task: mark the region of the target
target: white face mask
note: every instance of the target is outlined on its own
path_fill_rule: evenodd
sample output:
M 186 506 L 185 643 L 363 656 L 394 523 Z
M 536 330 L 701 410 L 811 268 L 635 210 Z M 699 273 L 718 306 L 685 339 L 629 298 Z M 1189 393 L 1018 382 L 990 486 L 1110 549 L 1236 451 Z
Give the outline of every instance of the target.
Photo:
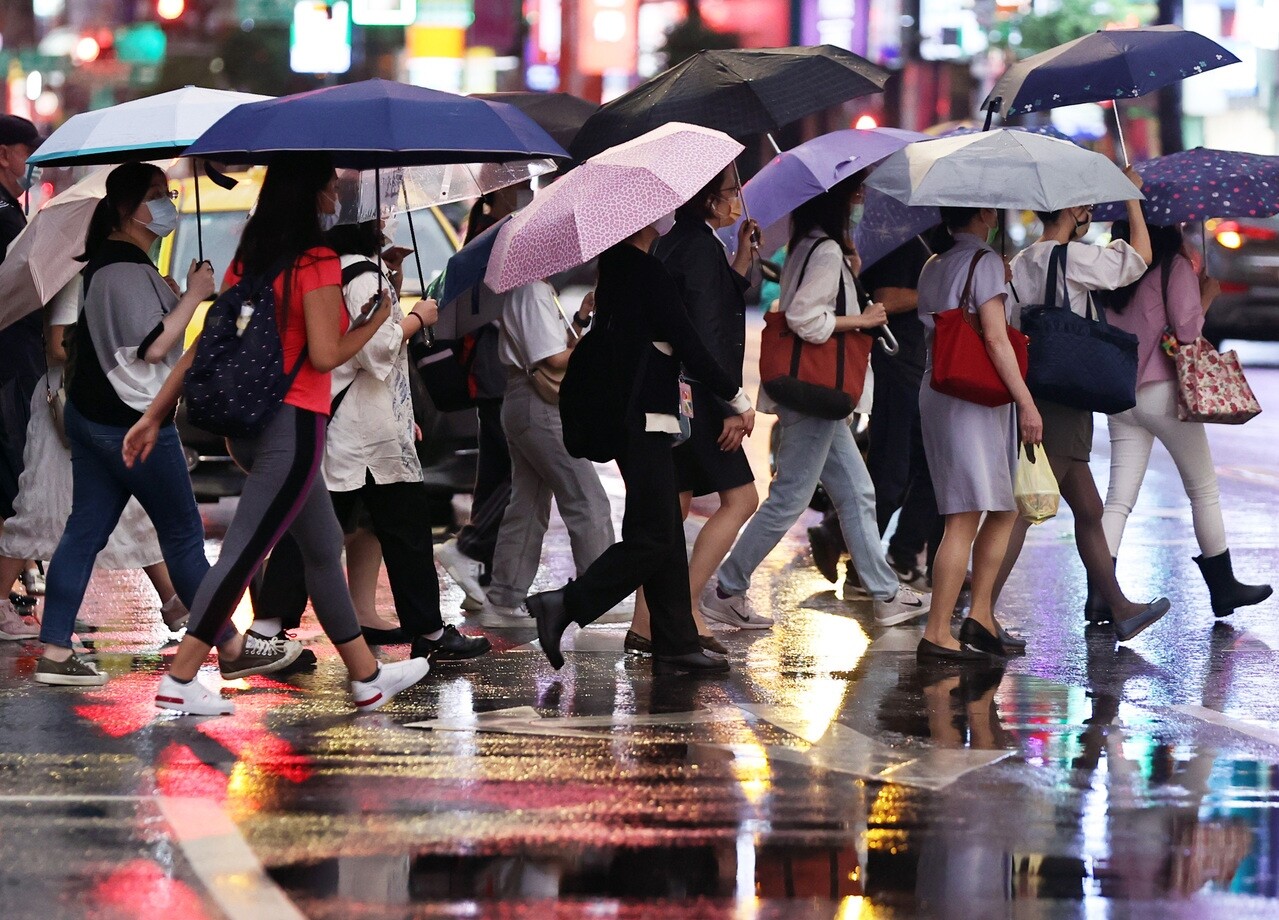
M 160 237 L 168 236 L 176 230 L 178 222 L 178 212 L 175 203 L 167 197 L 146 202 L 145 205 L 150 212 L 151 220 L 147 222 L 134 218 L 151 232 Z
M 322 210 L 317 210 L 321 231 L 325 233 L 332 229 L 338 224 L 339 216 L 339 210 L 337 196 L 331 196 L 326 192 L 321 192 L 327 200 L 332 198 L 333 208 L 332 213 L 327 213 Z
M 675 215 L 672 211 L 671 213 L 662 217 L 655 221 L 652 226 L 657 230 L 659 236 L 663 236 L 670 232 L 673 228 L 675 223 Z
M 382 232 L 386 244 L 389 245 L 393 244 L 397 234 L 399 225 L 399 218 L 398 211 L 385 218 L 383 222 L 383 228 Z

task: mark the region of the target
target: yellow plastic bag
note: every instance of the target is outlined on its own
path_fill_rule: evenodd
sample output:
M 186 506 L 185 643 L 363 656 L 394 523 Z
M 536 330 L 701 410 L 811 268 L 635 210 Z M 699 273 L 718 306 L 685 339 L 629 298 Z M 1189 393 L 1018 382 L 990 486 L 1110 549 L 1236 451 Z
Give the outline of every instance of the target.
M 1038 524 L 1053 518 L 1058 512 L 1060 497 L 1058 485 L 1047 458 L 1041 447 L 1032 447 L 1029 455 L 1024 444 L 1020 448 L 1020 454 L 1014 482 L 1014 496 L 1018 510 L 1024 519 L 1033 524 Z

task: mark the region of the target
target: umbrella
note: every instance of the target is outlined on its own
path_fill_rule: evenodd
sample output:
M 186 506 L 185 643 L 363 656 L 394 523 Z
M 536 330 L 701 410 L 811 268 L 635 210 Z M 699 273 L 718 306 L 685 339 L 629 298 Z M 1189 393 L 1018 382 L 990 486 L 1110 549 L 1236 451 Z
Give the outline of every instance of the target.
M 439 295 L 440 317 L 435 327 L 437 337 L 447 339 L 460 337 L 499 317 L 504 299 L 491 297 L 478 297 L 479 287 L 484 278 L 498 234 L 503 226 L 511 220 L 511 215 L 507 215 L 471 240 L 449 259 L 444 270 L 442 285 Z M 468 292 L 475 296 L 467 299 Z
M 1020 61 L 1008 69 L 981 106 L 989 112 L 1024 113 L 1070 105 L 1138 97 L 1197 74 L 1240 61 L 1232 52 L 1204 36 L 1170 24 L 1143 28 L 1098 31 Z M 1122 126 L 1118 138 L 1123 149 Z
M 414 211 L 470 199 L 553 172 L 557 169 L 555 161 L 545 158 L 497 163 L 455 164 L 397 168 L 385 171 L 381 177 L 381 198 L 378 198 L 376 171 L 343 171 L 339 182 L 338 224 L 358 223 L 404 211 Z
M 742 145 L 719 131 L 677 122 L 661 126 L 636 139 L 614 147 L 583 163 L 543 192 L 498 231 L 485 278 L 489 288 L 500 293 L 584 263 L 685 203 L 742 151 Z
M 1152 224 L 1167 225 L 1210 218 L 1251 217 L 1269 217 L 1279 213 L 1279 157 L 1202 148 L 1198 148 L 1152 159 L 1135 167 L 1142 177 L 1146 219 Z M 1111 221 L 1126 218 L 1126 209 L 1121 203 L 1111 202 L 1094 209 L 1093 221 Z
M 510 105 L 375 78 L 358 83 L 335 86 L 240 106 L 215 123 L 185 152 L 190 156 L 202 156 L 230 163 L 268 164 L 276 153 L 291 151 L 330 151 L 337 167 L 369 170 L 402 166 L 503 161 L 545 157 L 568 158 L 567 152 L 530 118 Z
M 85 165 L 116 164 L 141 157 L 159 159 L 179 156 L 214 123 L 241 104 L 269 100 L 268 96 L 188 86 L 184 88 L 73 116 L 55 131 L 28 160 L 28 165 L 41 167 Z
M 44 204 L 10 246 L 7 256 L 0 265 L 0 328 L 3 328 L 43 306 L 85 267 L 73 258 L 83 252 L 88 225 L 99 200 L 106 195 L 105 182 L 110 169 L 99 169 Z
M 1014 208 L 1048 211 L 1100 201 L 1142 199 L 1142 195 L 1116 165 L 1101 155 L 1063 141 L 1026 132 L 1000 129 L 992 131 L 916 142 L 891 155 L 877 167 L 867 184 L 909 205 Z
M 476 98 L 512 105 L 545 129 L 550 136 L 563 147 L 567 149 L 587 119 L 599 108 L 597 104 L 567 93 L 517 92 L 498 92 L 496 93 L 474 94 Z
M 784 125 L 850 99 L 882 91 L 890 73 L 855 54 L 830 45 L 770 49 L 702 51 L 600 108 L 584 125 L 569 149 L 579 161 L 669 122 L 689 123 L 716 129 L 736 138 L 778 131 Z

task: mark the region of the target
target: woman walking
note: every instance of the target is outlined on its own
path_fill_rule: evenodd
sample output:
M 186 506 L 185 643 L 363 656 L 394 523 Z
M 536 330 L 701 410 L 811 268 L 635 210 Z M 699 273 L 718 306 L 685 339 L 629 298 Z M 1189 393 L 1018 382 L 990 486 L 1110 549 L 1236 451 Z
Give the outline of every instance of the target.
M 671 438 L 679 432 L 679 372 L 681 364 L 716 396 L 727 403 L 747 434 L 753 429 L 754 413 L 746 394 L 717 363 L 691 325 L 673 279 L 650 250 L 660 235 L 652 224 L 600 254 L 595 324 L 606 324 L 622 344 L 624 366 L 617 369 L 613 380 L 591 381 L 603 387 L 628 379 L 633 387 L 627 416 L 623 421 L 626 439 L 617 461 L 627 490 L 621 541 L 608 548 L 580 577 L 560 590 L 536 594 L 528 598 L 529 611 L 536 617 L 542 648 L 554 668 L 564 665 L 559 641 L 570 623 L 587 626 L 642 585 L 650 608 L 654 673 L 725 673 L 728 669 L 727 659 L 703 652 L 692 615 L 688 566 Z
M 1204 423 L 1178 420 L 1177 385 L 1173 359 L 1159 347 L 1166 328 L 1182 345 L 1193 342 L 1201 335 L 1205 314 L 1220 291 L 1219 283 L 1207 276 L 1197 277 L 1180 227 L 1150 227 L 1153 260 L 1142 278 L 1104 298 L 1114 325 L 1139 337 L 1137 406 L 1108 418 L 1111 447 L 1109 484 L 1102 521 L 1110 554 L 1117 558 L 1125 526 L 1140 492 L 1154 439 L 1158 439 L 1172 456 L 1191 504 L 1193 528 L 1201 553 L 1194 558 L 1208 587 L 1213 611 L 1217 617 L 1229 616 L 1238 607 L 1260 604 L 1272 594 L 1271 585 L 1245 585 L 1235 578 L 1222 515 L 1218 483 Z M 1125 222 L 1117 222 L 1111 230 L 1115 239 L 1130 239 L 1133 229 Z
M 751 238 L 758 228 L 752 220 L 743 221 L 738 233 L 738 248 L 731 265 L 715 231 L 735 224 L 743 212 L 736 168 L 730 165 L 676 212 L 674 228 L 659 240 L 654 252 L 673 277 L 696 333 L 736 385 L 741 387 L 745 350 L 745 294 L 750 285 L 747 276 L 756 247 Z M 722 654 L 727 651 L 709 632 L 700 614 L 725 625 L 759 629 L 771 627 L 773 619 L 753 611 L 748 621 L 725 617 L 719 609 L 699 603 L 713 574 L 759 503 L 754 476 L 741 444 L 745 433 L 738 419 L 702 382 L 685 373 L 692 392 L 693 410 L 689 439 L 674 449 L 682 516 L 687 519 L 693 498 L 716 493 L 721 504 L 703 525 L 694 542 L 689 563 L 691 598 L 700 599 L 693 609 L 703 647 Z M 637 599 L 635 618 L 625 640 L 628 650 L 649 651 L 648 607 L 641 592 Z
M 718 571 L 718 585 L 709 585 L 702 597 L 702 611 L 710 618 L 745 626 L 757 617 L 745 596 L 754 570 L 800 517 L 820 481 L 838 510 L 840 523 L 857 573 L 874 602 L 876 622 L 889 627 L 926 615 L 930 599 L 899 583 L 882 550 L 876 518 L 875 497 L 869 474 L 846 421 L 820 418 L 777 404 L 765 391 L 760 394 L 760 410 L 778 415 L 780 439 L 769 493 Z M 850 215 L 865 175 L 859 172 L 803 204 L 793 212 L 790 254 L 782 274 L 780 308 L 790 329 L 806 342 L 821 345 L 834 333 L 869 329 L 885 324 L 887 315 L 882 304 L 871 304 L 862 311 L 836 316 L 840 294 L 850 307 L 858 301 L 850 259 L 855 254 L 849 236 Z M 861 403 L 864 412 L 870 405 L 873 390 L 868 379 Z
M 916 649 L 920 663 L 990 663 L 990 654 L 1003 656 L 1021 645 L 1005 633 L 993 617 L 992 592 L 1018 514 L 1012 490 L 1018 440 L 1031 445 L 1041 442 L 1043 423 L 1022 377 L 1006 331 L 1011 309 L 1007 301 L 1006 272 L 1002 258 L 985 241 L 990 230 L 999 226 L 994 208 L 955 208 L 942 208 L 943 225 L 953 234 L 954 244 L 945 254 L 929 259 L 918 278 L 918 312 L 925 329 L 925 367 L 918 394 L 924 448 L 939 511 L 946 525 L 934 563 L 932 603 L 925 632 Z M 931 387 L 936 315 L 959 308 L 975 315 L 988 355 L 1014 403 L 992 408 L 939 392 Z M 951 619 L 972 558 L 971 608 L 956 639 L 951 632 Z
M 348 312 L 342 298 L 342 269 L 336 252 L 323 245 L 323 226 L 336 218 L 337 178 L 329 157 L 312 152 L 277 155 L 267 172 L 256 208 L 246 227 L 226 279 L 229 286 L 243 277 L 270 277 L 272 266 L 287 265 L 272 281 L 286 369 L 302 363 L 281 405 L 256 437 L 229 440 L 231 454 L 248 473 L 236 511 L 225 535 L 219 560 L 203 581 L 191 609 L 191 624 L 157 693 L 156 706 L 197 715 L 231 714 L 235 705 L 194 679 L 216 637 L 224 630 L 250 580 L 285 529 L 295 538 L 304 560 L 306 583 L 319 621 L 350 673 L 352 698 L 359 711 L 372 711 L 424 676 L 430 668 L 424 657 L 379 666 L 362 636 L 341 566 L 342 532 L 320 474 L 331 402 L 330 372 L 353 358 L 384 325 L 390 314 L 390 299 L 384 294 L 365 323 L 348 331 Z M 172 412 L 182 390 L 182 376 L 196 354 L 191 348 L 143 418 L 130 431 L 124 446 L 125 463 L 147 459 L 161 419 Z
M 1161 618 L 1171 603 L 1162 597 L 1146 604 L 1129 601 L 1118 584 L 1102 525 L 1103 505 L 1088 465 L 1093 437 L 1093 413 L 1039 399 L 1035 400 L 1043 422 L 1043 444 L 1063 498 L 1073 513 L 1076 545 L 1091 587 L 1095 588 L 1109 610 L 1103 618 L 1092 603 L 1085 606 L 1090 622 L 1112 621 L 1119 641 L 1129 641 Z M 1127 201 L 1132 243 L 1116 240 L 1103 247 L 1081 242 L 1092 222 L 1092 205 L 1078 206 L 1037 214 L 1044 228 L 1041 238 L 1014 257 L 1012 282 L 1019 316 L 1021 307 L 1046 302 L 1048 265 L 1058 245 L 1068 246 L 1064 284 L 1070 309 L 1079 316 L 1088 316 L 1090 292 L 1112 290 L 1133 283 L 1143 275 L 1152 258 L 1150 238 L 1138 200 Z M 994 592 L 996 602 L 1021 550 L 1030 523 L 1018 517 Z M 1142 187 L 1140 175 L 1130 167 L 1124 171 L 1138 188 Z

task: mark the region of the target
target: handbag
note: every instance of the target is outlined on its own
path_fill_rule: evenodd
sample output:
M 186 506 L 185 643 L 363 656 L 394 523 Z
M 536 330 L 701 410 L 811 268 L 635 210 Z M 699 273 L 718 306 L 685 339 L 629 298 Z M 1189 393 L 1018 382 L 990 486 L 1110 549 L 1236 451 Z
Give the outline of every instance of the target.
M 873 338 L 857 331 L 835 332 L 822 344 L 808 343 L 790 329 L 783 312 L 770 312 L 765 315 L 765 326 L 761 338 L 759 367 L 763 390 L 781 406 L 815 417 L 831 420 L 844 419 L 852 413 L 863 392 Z M 847 315 L 847 298 L 841 270 L 835 313 L 838 318 Z M 824 240 L 812 247 L 801 268 L 796 285 L 800 285 L 813 254 Z
M 1056 302 L 1058 273 L 1065 291 L 1068 244 L 1060 244 L 1055 248 L 1049 263 L 1045 304 L 1032 306 L 1023 311 L 1021 327 L 1029 338 L 1029 358 L 1028 387 L 1036 398 L 1087 411 L 1114 414 L 1135 407 L 1138 364 L 1138 338 L 1134 335 L 1109 325 L 1103 308 L 1088 297 L 1097 314 L 1097 320 L 1079 316 L 1071 310 L 1067 291 L 1060 306 Z
M 979 315 L 967 309 L 972 300 L 972 281 L 977 265 L 986 253 L 984 249 L 974 253 L 957 308 L 934 314 L 933 367 L 930 385 L 937 392 L 988 407 L 998 407 L 1012 402 L 1013 398 L 990 357 L 985 345 Z M 1027 372 L 1027 336 L 1011 326 L 1007 326 L 1007 335 L 1014 352 L 1023 380 Z
M 549 405 L 558 405 L 561 386 L 568 367 L 555 369 L 540 363 L 536 366 L 530 368 L 524 350 L 509 333 L 507 337 L 520 360 L 522 366 L 537 396 Z M 566 348 L 572 348 L 576 343 L 576 339 L 556 296 L 555 303 L 561 318 L 565 322 Z

